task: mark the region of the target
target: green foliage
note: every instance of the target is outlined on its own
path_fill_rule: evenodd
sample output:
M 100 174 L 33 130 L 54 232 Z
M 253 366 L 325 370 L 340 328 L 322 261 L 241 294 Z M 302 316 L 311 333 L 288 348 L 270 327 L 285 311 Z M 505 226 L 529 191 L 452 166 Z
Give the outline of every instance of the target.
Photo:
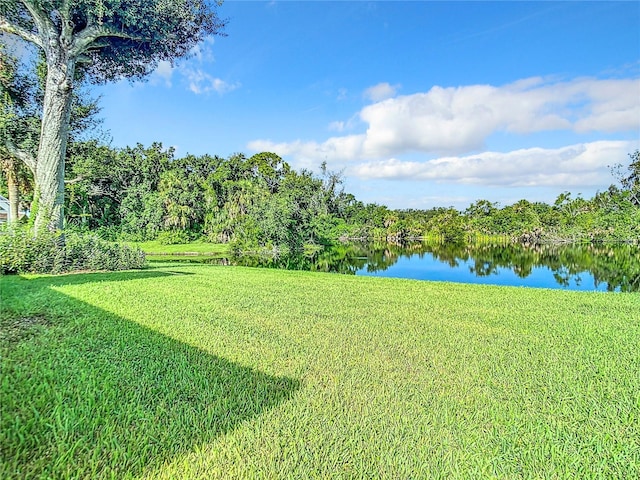
M 10 53 L 5 45 L 0 42 L 0 146 L 4 149 L 7 141 L 32 153 L 37 149 L 37 141 L 39 126 L 40 102 L 37 79 L 31 72 L 26 71 L 23 65 Z
M 43 26 L 54 31 L 61 39 L 68 35 L 76 42 L 69 41 L 65 48 L 76 55 L 83 55 L 83 70 L 95 83 L 123 78 L 141 78 L 150 73 L 160 60 L 173 61 L 188 54 L 191 48 L 210 35 L 220 34 L 225 24 L 217 15 L 217 3 L 204 0 L 186 0 L 131 2 L 127 0 L 81 0 L 64 3 L 68 10 L 63 9 L 61 0 L 34 2 L 28 7 L 19 1 L 11 0 L 0 3 L 0 14 L 6 21 L 1 30 L 14 34 L 20 29 L 29 33 L 45 35 L 48 31 L 43 31 Z M 76 48 L 81 39 L 87 45 L 77 52 L 71 48 Z M 42 22 L 43 17 L 51 22 Z
M 140 249 L 105 241 L 95 235 L 85 235 L 74 233 L 64 235 L 45 232 L 35 236 L 29 228 L 19 227 L 12 227 L 0 231 L 0 273 L 51 273 L 55 274 L 82 270 L 125 270 L 142 268 L 145 264 L 145 255 Z
M 613 172 L 621 184 L 623 188 L 629 195 L 630 199 L 635 206 L 640 206 L 640 150 L 635 150 L 633 153 L 629 154 L 630 162 L 626 170 L 622 164 L 618 164 L 613 168 Z
M 452 208 L 442 208 L 437 210 L 435 214 L 431 216 L 426 226 L 427 231 L 433 235 L 439 236 L 444 242 L 451 243 L 457 243 L 464 242 L 466 238 L 464 219 L 458 211 Z
M 157 192 L 153 191 L 150 192 L 142 186 L 137 186 L 129 189 L 120 207 L 122 232 L 124 238 L 136 241 L 142 241 L 156 238 L 162 228 L 163 214 L 163 202 Z
M 35 94 L 36 90 L 34 77 L 23 72 L 21 63 L 9 53 L 7 47 L 0 42 L 0 167 L 2 174 L 0 181 L 0 190 L 9 200 L 14 210 L 13 215 L 24 208 L 24 202 L 32 200 L 33 173 L 16 154 L 16 149 L 20 148 L 32 154 L 36 149 L 40 123 L 38 118 L 39 106 Z
M 384 205 L 364 204 L 342 190 L 342 175 L 327 171 L 325 164 L 318 174 L 304 170 L 298 173 L 274 153 L 264 152 L 248 158 L 239 153 L 223 158 L 206 155 L 175 158 L 173 150 L 164 148 L 161 143 L 122 149 L 112 149 L 93 141 L 73 144 L 68 171 L 67 200 L 68 224 L 90 230 L 100 229 L 113 239 L 117 230 L 123 239 L 143 241 L 161 238 L 163 242 L 183 242 L 187 239 L 203 237 L 214 243 L 233 243 L 235 248 L 253 252 L 261 249 L 302 251 L 304 245 L 325 245 L 335 243 L 338 239 L 357 238 L 400 240 L 426 238 L 458 243 L 485 236 L 506 236 L 513 241 L 526 243 L 640 241 L 640 206 L 635 205 L 630 180 L 621 188 L 613 186 L 590 199 L 561 193 L 552 205 L 524 200 L 503 207 L 485 200 L 474 202 L 463 212 L 450 208 L 435 208 L 428 210 L 391 210 Z
M 161 245 L 170 245 L 185 244 L 189 242 L 194 239 L 189 235 L 189 233 L 183 230 L 171 230 L 167 231 L 163 231 L 159 233 L 156 239 Z

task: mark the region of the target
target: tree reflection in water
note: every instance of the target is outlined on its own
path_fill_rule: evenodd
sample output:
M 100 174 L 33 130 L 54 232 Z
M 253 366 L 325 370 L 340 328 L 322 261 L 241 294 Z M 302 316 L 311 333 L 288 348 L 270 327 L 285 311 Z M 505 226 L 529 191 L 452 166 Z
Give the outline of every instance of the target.
M 404 243 L 374 242 L 370 243 L 346 243 L 326 248 L 313 254 L 299 254 L 274 257 L 244 256 L 230 259 L 231 263 L 239 265 L 331 272 L 347 274 L 385 272 L 402 258 L 417 262 L 421 260 L 434 260 L 452 268 L 468 265 L 469 273 L 478 278 L 495 276 L 507 271 L 513 272 L 517 277 L 523 279 L 529 277 L 536 269 L 547 268 L 559 288 L 569 287 L 572 283 L 580 287 L 585 275 L 593 277 L 594 289 L 601 288 L 611 291 L 640 292 L 640 247 L 626 244 L 551 245 L 489 244 L 424 243 L 418 242 Z

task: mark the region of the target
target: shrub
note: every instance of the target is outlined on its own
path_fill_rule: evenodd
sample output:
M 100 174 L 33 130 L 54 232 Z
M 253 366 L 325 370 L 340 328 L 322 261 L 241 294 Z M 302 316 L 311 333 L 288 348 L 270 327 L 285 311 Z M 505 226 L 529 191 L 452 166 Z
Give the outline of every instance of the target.
M 145 256 L 141 249 L 102 240 L 96 235 L 71 233 L 63 236 L 59 233 L 44 233 L 35 237 L 28 228 L 6 228 L 0 232 L 0 273 L 4 274 L 13 273 L 60 273 L 83 270 L 122 270 L 142 268 L 145 264 Z
M 160 244 L 165 245 L 182 244 L 189 243 L 193 239 L 189 232 L 182 230 L 170 230 L 168 231 L 163 231 L 159 233 L 156 239 Z

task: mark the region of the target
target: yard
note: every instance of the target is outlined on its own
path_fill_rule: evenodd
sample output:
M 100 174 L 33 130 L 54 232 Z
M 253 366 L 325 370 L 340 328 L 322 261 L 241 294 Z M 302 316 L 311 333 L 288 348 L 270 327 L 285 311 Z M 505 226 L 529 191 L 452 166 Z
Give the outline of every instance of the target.
M 589 293 L 442 283 L 223 266 L 158 264 L 144 271 L 1 278 L 0 478 L 9 478 L 639 478 L 640 465 L 640 302 L 636 294 Z

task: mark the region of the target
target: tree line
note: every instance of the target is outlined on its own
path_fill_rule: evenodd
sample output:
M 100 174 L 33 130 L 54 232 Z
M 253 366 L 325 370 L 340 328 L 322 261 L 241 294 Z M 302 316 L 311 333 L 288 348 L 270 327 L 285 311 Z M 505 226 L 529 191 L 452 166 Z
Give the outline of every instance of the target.
M 67 229 L 97 232 L 105 238 L 138 241 L 157 239 L 166 243 L 180 243 L 198 239 L 219 243 L 231 242 L 242 250 L 289 248 L 298 250 L 307 245 L 326 245 L 341 239 L 386 239 L 400 240 L 428 238 L 454 243 L 495 236 L 525 243 L 545 243 L 563 241 L 637 241 L 640 237 L 640 211 L 638 175 L 640 168 L 640 151 L 630 155 L 630 166 L 617 166 L 620 182 L 588 199 L 566 193 L 560 194 L 553 204 L 523 200 L 502 207 L 487 200 L 478 200 L 462 211 L 452 208 L 396 210 L 374 203 L 365 204 L 345 191 L 342 173 L 330 172 L 324 163 L 317 174 L 308 170 L 297 171 L 275 153 L 264 152 L 248 157 L 239 152 L 226 158 L 208 155 L 177 157 L 174 150 L 159 143 L 122 148 L 114 148 L 95 140 L 71 142 L 68 148 L 65 190 L 65 220 Z M 7 190 L 6 173 L 2 189 Z
M 307 170 L 295 171 L 276 154 L 265 152 L 248 157 L 239 153 L 224 158 L 209 155 L 176 157 L 173 148 L 164 148 L 161 143 L 116 149 L 91 141 L 73 145 L 70 149 L 67 187 L 65 196 L 67 225 L 72 228 L 101 231 L 106 236 L 140 241 L 158 239 L 169 244 L 197 239 L 225 243 L 230 241 L 247 248 L 301 248 L 306 244 L 325 244 L 348 231 L 354 224 L 358 203 L 353 196 L 344 192 L 341 175 L 328 171 L 324 165 L 319 175 Z

